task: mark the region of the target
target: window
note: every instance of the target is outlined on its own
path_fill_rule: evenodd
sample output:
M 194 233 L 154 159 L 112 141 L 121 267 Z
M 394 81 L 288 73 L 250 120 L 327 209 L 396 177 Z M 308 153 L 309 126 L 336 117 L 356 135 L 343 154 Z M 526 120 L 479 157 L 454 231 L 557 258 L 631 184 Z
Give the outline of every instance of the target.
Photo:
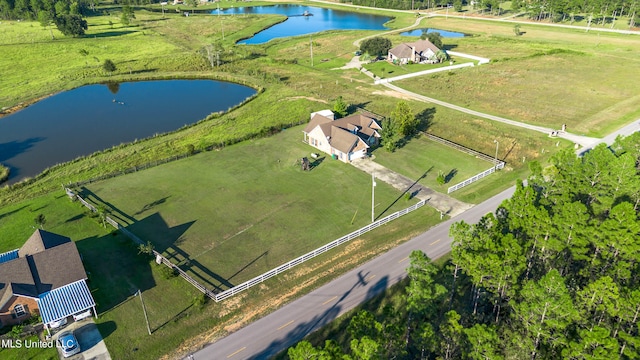
M 18 304 L 14 306 L 14 309 L 16 317 L 18 317 L 22 316 L 26 314 L 26 312 L 23 305 L 22 304 Z

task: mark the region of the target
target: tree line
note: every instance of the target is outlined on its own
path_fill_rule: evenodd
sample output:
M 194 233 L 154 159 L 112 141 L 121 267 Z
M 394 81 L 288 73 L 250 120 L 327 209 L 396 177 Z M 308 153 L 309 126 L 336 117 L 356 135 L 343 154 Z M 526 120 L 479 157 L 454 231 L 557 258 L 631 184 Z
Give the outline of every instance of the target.
M 585 18 L 591 23 L 600 23 L 604 25 L 606 21 L 610 21 L 625 15 L 629 18 L 629 26 L 634 28 L 640 7 L 640 0 L 513 0 L 510 8 L 514 12 L 524 12 L 530 19 L 539 20 L 549 20 L 553 22 L 568 21 L 574 22 L 578 17 Z M 504 10 L 502 4 L 504 0 L 479 0 L 475 1 L 461 0 L 352 0 L 354 5 L 393 9 L 412 10 L 430 9 L 434 8 L 452 6 L 455 11 L 461 11 L 464 5 L 472 5 L 474 9 L 488 12 L 499 16 Z M 340 2 L 347 2 L 346 0 Z
M 454 241 L 448 266 L 436 267 L 422 251 L 412 252 L 404 298 L 376 312 L 360 311 L 351 320 L 347 328 L 348 338 L 343 344 L 330 339 L 316 347 L 304 341 L 289 349 L 288 356 L 294 359 L 640 359 L 640 336 L 638 327 L 640 308 L 640 131 L 631 136 L 618 139 L 612 147 L 601 145 L 579 158 L 570 149 L 560 153 L 545 167 L 533 162 L 528 183 L 519 182 L 513 196 L 492 213 L 486 215 L 477 224 L 457 223 L 449 229 Z

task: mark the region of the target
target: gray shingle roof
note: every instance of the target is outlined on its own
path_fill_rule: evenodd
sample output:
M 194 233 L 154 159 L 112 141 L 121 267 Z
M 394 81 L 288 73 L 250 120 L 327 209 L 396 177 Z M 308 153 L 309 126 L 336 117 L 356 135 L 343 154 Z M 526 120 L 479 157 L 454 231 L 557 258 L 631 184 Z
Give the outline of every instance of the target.
M 19 250 L 20 257 L 0 264 L 0 307 L 14 294 L 32 297 L 79 280 L 86 279 L 86 274 L 75 243 L 66 237 L 37 229 Z

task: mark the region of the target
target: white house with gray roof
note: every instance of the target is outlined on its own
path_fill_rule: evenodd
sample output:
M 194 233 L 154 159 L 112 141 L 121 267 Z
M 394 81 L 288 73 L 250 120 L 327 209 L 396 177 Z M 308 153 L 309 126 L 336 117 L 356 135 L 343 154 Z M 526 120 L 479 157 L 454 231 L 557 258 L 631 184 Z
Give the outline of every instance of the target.
M 344 162 L 348 162 L 352 160 L 366 156 L 369 148 L 374 145 L 378 144 L 380 136 L 379 131 L 381 127 L 375 119 L 361 114 L 356 114 L 335 120 L 332 112 L 328 110 L 324 110 L 320 112 L 313 113 L 310 121 L 303 131 L 304 135 L 304 141 L 323 152 L 328 154 Z

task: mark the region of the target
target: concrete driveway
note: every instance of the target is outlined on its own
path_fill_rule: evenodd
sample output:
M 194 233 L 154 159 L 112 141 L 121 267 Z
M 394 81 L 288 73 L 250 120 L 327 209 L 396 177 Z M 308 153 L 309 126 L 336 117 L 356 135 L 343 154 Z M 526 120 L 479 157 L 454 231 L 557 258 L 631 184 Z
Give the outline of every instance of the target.
M 78 322 L 71 323 L 55 335 L 53 339 L 57 341 L 57 335 L 65 331 L 72 331 L 77 339 L 81 349 L 81 353 L 68 358 L 64 358 L 59 348 L 58 351 L 60 359 L 73 360 L 111 360 L 110 355 L 99 331 L 93 319 L 86 319 Z

